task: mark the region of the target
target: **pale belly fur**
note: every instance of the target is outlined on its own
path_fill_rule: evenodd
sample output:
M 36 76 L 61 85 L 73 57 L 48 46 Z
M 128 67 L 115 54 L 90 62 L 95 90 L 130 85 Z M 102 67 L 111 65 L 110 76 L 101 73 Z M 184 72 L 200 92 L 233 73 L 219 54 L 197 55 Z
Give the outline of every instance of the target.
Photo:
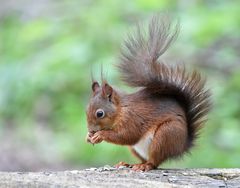
M 153 138 L 153 133 L 149 133 L 146 135 L 134 145 L 132 147 L 143 159 L 148 160 L 149 158 L 149 148 L 152 142 Z

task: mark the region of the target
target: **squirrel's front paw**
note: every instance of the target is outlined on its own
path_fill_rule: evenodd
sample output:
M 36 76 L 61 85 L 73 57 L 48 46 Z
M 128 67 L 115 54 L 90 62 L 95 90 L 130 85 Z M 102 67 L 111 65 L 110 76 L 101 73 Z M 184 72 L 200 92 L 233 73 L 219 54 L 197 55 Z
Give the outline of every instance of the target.
M 99 131 L 97 132 L 92 136 L 90 142 L 91 140 L 92 145 L 93 144 L 101 143 L 104 139 L 102 131 Z
M 85 142 L 91 143 L 91 138 L 92 138 L 94 134 L 89 132 L 88 133 L 85 140 L 87 141 Z

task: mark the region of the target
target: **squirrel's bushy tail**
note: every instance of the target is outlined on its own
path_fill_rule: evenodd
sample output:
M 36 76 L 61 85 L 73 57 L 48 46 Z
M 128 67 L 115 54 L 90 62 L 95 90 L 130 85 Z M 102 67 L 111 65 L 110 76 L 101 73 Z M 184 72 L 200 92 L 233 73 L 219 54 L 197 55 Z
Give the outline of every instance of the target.
M 146 34 L 144 29 L 138 26 L 135 35 L 130 35 L 126 41 L 121 53 L 121 60 L 118 66 L 122 74 L 122 79 L 131 86 L 138 87 L 143 87 L 154 93 L 167 94 L 177 98 L 185 106 L 188 128 L 189 142 L 188 148 L 192 145 L 195 138 L 198 134 L 198 131 L 205 119 L 206 114 L 209 112 L 210 106 L 210 96 L 209 91 L 205 89 L 205 81 L 198 72 L 194 71 L 190 73 L 186 73 L 184 65 L 169 66 L 161 62 L 159 58 L 168 48 L 171 43 L 176 39 L 179 31 L 179 24 L 172 25 L 168 16 L 157 16 L 152 19 L 149 25 L 148 31 Z

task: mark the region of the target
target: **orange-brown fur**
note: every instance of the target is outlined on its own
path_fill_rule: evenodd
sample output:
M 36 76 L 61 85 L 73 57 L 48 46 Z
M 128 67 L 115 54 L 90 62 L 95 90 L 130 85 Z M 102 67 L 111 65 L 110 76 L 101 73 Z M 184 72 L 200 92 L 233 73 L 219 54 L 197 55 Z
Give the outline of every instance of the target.
M 149 26 L 149 36 L 145 37 L 141 32 L 141 28 L 138 28 L 138 32 L 135 37 L 130 37 L 125 45 L 127 49 L 122 51 L 121 61 L 118 67 L 122 73 L 123 80 L 130 85 L 136 87 L 141 87 L 137 92 L 130 94 L 123 94 L 117 91 L 104 80 L 101 86 L 97 82 L 93 82 L 92 87 L 93 93 L 87 111 L 87 115 L 89 134 L 87 137 L 88 142 L 95 144 L 105 141 L 116 144 L 129 146 L 133 154 L 141 160 L 141 164 L 131 165 L 121 162 L 119 165 L 131 166 L 134 170 L 141 170 L 145 171 L 157 168 L 159 164 L 170 158 L 180 156 L 191 148 L 203 123 L 205 116 L 209 110 L 210 103 L 209 98 L 209 92 L 204 87 L 205 83 L 198 72 L 194 72 L 190 74 L 186 73 L 185 68 L 178 66 L 174 67 L 165 65 L 158 59 L 166 50 L 170 44 L 176 37 L 178 30 L 177 28 L 171 36 L 170 29 L 172 25 L 161 18 L 154 18 Z M 145 159 L 133 147 L 147 148 L 147 159 Z M 99 117 L 95 114 L 99 109 L 104 112 L 104 117 Z M 143 144 L 136 145 L 142 139 Z

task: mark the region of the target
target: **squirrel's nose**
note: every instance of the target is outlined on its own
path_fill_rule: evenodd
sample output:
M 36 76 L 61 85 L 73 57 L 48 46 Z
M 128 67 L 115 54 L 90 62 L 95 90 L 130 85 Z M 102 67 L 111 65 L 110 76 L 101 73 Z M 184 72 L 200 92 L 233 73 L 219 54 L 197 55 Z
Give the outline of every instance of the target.
M 97 132 L 95 131 L 89 131 L 89 133 L 94 134 Z
M 89 125 L 88 126 L 88 132 L 93 134 L 100 130 L 100 126 L 98 125 L 91 124 Z

